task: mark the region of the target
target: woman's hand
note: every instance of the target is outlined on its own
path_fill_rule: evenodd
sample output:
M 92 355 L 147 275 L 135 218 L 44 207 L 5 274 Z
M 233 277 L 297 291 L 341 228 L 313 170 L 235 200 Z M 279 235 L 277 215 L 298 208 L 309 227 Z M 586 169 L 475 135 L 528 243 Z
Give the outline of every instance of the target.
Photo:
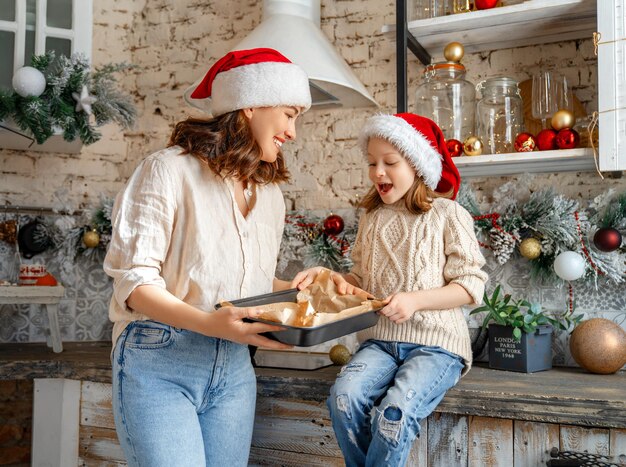
M 301 290 L 312 284 L 317 276 L 324 268 L 320 266 L 304 270 L 298 273 L 294 278 L 291 283 L 291 288 L 296 288 Z
M 214 321 L 211 325 L 218 328 L 211 333 L 228 340 L 242 344 L 247 344 L 270 349 L 291 349 L 293 346 L 281 343 L 260 335 L 260 333 L 284 330 L 281 326 L 255 322 L 250 323 L 242 321 L 245 318 L 257 318 L 263 311 L 255 308 L 242 308 L 230 306 L 226 306 L 220 308 L 211 314 Z
M 388 297 L 385 299 L 386 305 L 378 312 L 385 316 L 393 322 L 397 324 L 403 323 L 410 319 L 413 314 L 418 310 L 417 292 L 402 292 Z

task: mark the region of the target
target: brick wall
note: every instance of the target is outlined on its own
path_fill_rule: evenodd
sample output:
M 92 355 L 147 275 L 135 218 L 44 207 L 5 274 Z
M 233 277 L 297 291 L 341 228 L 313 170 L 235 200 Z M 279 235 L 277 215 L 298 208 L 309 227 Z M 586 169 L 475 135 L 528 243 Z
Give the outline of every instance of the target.
M 68 187 L 71 199 L 77 206 L 96 204 L 100 193 L 112 195 L 119 190 L 139 160 L 165 143 L 173 123 L 194 112 L 181 98 L 184 90 L 205 72 L 209 65 L 244 38 L 261 20 L 262 1 L 242 1 L 233 9 L 230 2 L 184 0 L 175 2 L 118 0 L 94 5 L 94 65 L 125 60 L 139 66 L 122 80 L 123 86 L 134 94 L 140 117 L 134 130 L 123 132 L 112 124 L 103 128 L 104 137 L 100 142 L 84 148 L 80 155 L 46 154 L 0 150 L 0 203 L 49 206 L 52 193 L 62 186 Z M 293 178 L 283 189 L 290 208 L 333 209 L 344 207 L 367 187 L 365 166 L 355 145 L 355 138 L 362 123 L 375 109 L 311 110 L 299 122 L 297 142 L 286 145 L 285 150 Z M 395 46 L 392 40 L 380 33 L 381 25 L 394 22 L 394 1 L 322 1 L 322 29 L 380 105 L 380 111 L 393 112 L 395 105 Z M 590 112 L 596 109 L 597 68 L 591 40 L 582 40 L 467 55 L 464 60 L 469 81 L 476 83 L 488 76 L 506 75 L 522 81 L 544 66 L 560 69 L 574 85 L 575 94 Z M 618 177 L 601 182 L 595 172 L 563 174 L 538 175 L 537 186 L 555 183 L 558 175 L 559 188 L 569 196 L 591 197 L 613 186 L 623 191 L 626 182 Z M 421 79 L 422 65 L 413 58 L 409 62 L 409 104 Z M 473 186 L 487 196 L 505 179 L 493 177 L 473 180 Z

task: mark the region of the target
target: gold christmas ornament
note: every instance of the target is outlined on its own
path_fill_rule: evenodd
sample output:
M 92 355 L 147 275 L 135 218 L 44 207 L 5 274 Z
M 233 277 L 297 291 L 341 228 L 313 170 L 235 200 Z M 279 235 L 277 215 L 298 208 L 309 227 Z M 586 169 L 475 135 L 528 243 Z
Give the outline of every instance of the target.
M 470 136 L 466 138 L 463 144 L 463 149 L 464 153 L 468 156 L 477 156 L 482 154 L 483 147 L 483 143 L 478 137 L 474 136 Z
M 519 247 L 519 251 L 522 256 L 527 259 L 531 260 L 535 259 L 539 257 L 541 253 L 541 242 L 535 238 L 526 238 L 520 243 Z
M 464 54 L 464 47 L 461 43 L 457 42 L 452 42 L 447 44 L 444 50 L 444 57 L 449 61 L 455 62 L 459 62 L 463 58 Z
M 349 361 L 351 357 L 350 351 L 344 345 L 338 344 L 332 347 L 329 352 L 329 357 L 332 362 L 336 365 L 346 365 Z
M 558 131 L 563 129 L 572 128 L 575 123 L 575 117 L 573 113 L 567 110 L 558 110 L 552 117 L 551 121 L 551 125 L 553 129 Z
M 96 229 L 92 229 L 91 231 L 88 231 L 84 233 L 82 240 L 84 244 L 87 248 L 94 248 L 98 246 L 100 242 L 100 237 Z
M 615 373 L 626 364 L 626 333 L 621 326 L 614 322 L 603 318 L 592 318 L 582 322 L 575 328 L 570 337 L 569 345 L 572 357 L 583 368 L 592 373 L 605 374 Z

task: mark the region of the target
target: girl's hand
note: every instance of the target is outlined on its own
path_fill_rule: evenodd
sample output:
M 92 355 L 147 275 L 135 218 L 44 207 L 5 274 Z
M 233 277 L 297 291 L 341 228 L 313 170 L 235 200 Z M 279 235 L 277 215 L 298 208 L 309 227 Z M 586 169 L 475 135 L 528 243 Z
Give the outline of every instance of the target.
M 330 276 L 333 281 L 337 287 L 338 292 L 343 295 L 349 294 L 358 296 L 364 299 L 375 298 L 371 294 L 347 281 L 341 273 L 332 272 Z
M 293 346 L 275 341 L 259 334 L 264 332 L 279 331 L 285 329 L 277 325 L 273 325 L 256 322 L 251 323 L 242 321 L 245 318 L 256 318 L 261 314 L 262 310 L 254 308 L 240 308 L 232 306 L 224 306 L 212 313 L 218 328 L 217 332 L 213 332 L 213 334 L 225 339 L 242 344 L 247 344 L 272 349 L 291 349 Z
M 378 312 L 385 316 L 393 322 L 397 324 L 403 323 L 410 319 L 412 315 L 418 310 L 416 295 L 414 292 L 402 292 L 388 297 L 385 299 L 386 305 Z
M 296 288 L 301 290 L 312 284 L 317 276 L 324 268 L 320 266 L 304 270 L 298 273 L 294 278 L 291 283 L 291 288 Z

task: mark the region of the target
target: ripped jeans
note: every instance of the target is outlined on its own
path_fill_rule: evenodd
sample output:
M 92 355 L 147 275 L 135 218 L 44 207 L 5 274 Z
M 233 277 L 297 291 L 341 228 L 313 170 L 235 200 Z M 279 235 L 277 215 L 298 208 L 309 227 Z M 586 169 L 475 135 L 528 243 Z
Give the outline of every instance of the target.
M 462 358 L 441 348 L 413 344 L 368 340 L 362 345 L 349 363 L 343 367 L 334 384 L 327 402 L 334 430 L 347 467 L 362 466 L 404 466 L 414 440 L 419 434 L 420 422 L 433 412 L 447 391 L 458 382 L 464 365 Z

